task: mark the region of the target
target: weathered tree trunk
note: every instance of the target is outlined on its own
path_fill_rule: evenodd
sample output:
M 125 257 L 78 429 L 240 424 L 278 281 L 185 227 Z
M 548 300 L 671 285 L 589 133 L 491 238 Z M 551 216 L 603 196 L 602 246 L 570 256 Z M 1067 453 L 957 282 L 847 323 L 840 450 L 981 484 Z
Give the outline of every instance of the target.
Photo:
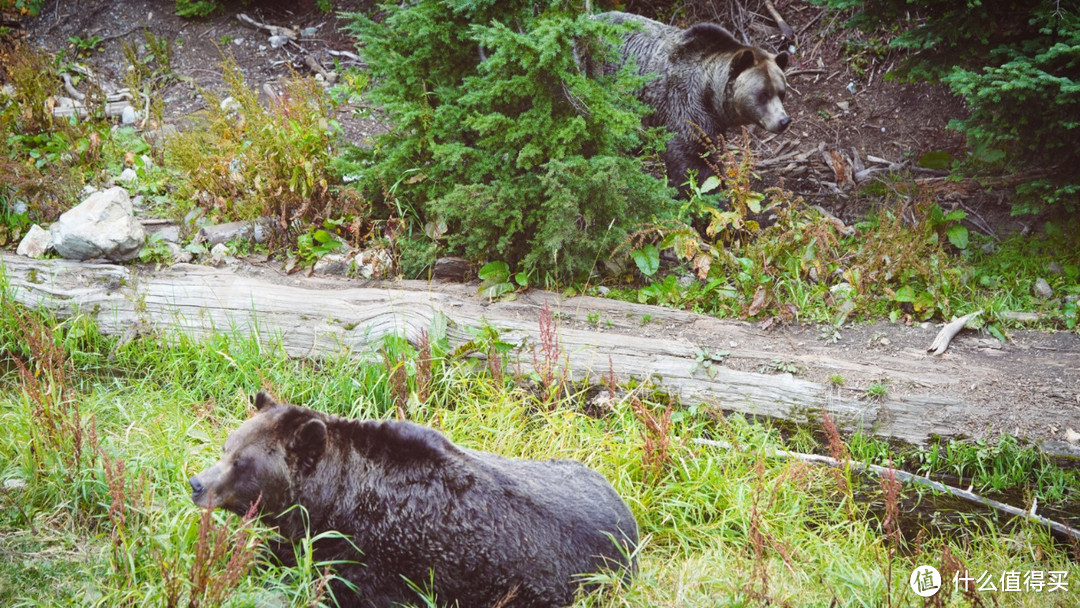
M 931 358 L 924 352 L 935 331 L 927 327 L 914 341 L 920 346 L 867 353 L 817 340 L 812 329 L 765 332 L 746 322 L 724 321 L 685 312 L 590 297 L 564 298 L 548 292 L 530 291 L 513 301 L 490 303 L 476 296 L 475 287 L 410 281 L 369 283 L 332 279 L 290 277 L 268 267 L 219 268 L 181 264 L 155 272 L 114 265 L 92 265 L 63 260 L 32 260 L 5 252 L 0 254 L 8 295 L 24 305 L 47 309 L 62 317 L 79 313 L 93 316 L 104 334 L 124 334 L 135 329 L 183 332 L 196 337 L 222 332 L 256 332 L 263 342 L 279 341 L 292 357 L 315 357 L 348 351 L 355 356 L 369 355 L 384 336 L 396 334 L 415 342 L 420 333 L 444 322 L 452 347 L 472 339 L 471 329 L 494 326 L 503 340 L 518 345 L 523 369 L 532 369 L 534 347 L 540 342 L 538 319 L 546 303 L 555 313 L 559 340 L 574 378 L 598 378 L 613 371 L 619 380 L 651 380 L 685 404 L 703 403 L 726 410 L 805 423 L 818 417 L 823 406 L 842 430 L 862 430 L 914 444 L 924 444 L 934 436 L 981 436 L 1003 431 L 1041 439 L 1044 450 L 1075 455 L 1077 449 L 1038 425 L 1080 430 L 1080 406 L 1076 379 L 1080 364 L 1080 340 L 1073 335 L 1065 348 L 1056 349 L 1052 359 L 1037 353 L 1066 380 L 1061 391 L 1047 390 L 1045 410 L 1024 412 L 1014 431 L 1009 418 L 995 423 L 995 411 L 1010 412 L 1010 365 L 1000 352 L 978 357 L 954 346 L 945 356 Z M 870 399 L 852 378 L 886 378 L 892 383 L 885 398 Z M 991 390 L 968 396 L 967 383 L 1002 381 L 1000 398 Z M 706 369 L 703 351 L 729 354 Z M 842 375 L 848 388 L 831 387 L 826 378 Z M 789 373 L 766 373 L 797 367 L 801 369 L 798 377 Z

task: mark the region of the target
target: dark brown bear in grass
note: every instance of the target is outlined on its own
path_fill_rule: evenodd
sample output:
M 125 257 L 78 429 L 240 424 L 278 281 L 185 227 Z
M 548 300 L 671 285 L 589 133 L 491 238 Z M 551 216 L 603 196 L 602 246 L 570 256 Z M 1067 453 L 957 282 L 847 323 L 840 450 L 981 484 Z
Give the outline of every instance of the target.
M 669 180 L 673 186 L 682 186 L 688 170 L 697 171 L 697 184 L 713 173 L 702 157 L 707 151 L 701 135 L 714 139 L 737 126 L 754 124 L 774 133 L 784 132 L 792 121 L 783 106 L 787 83 L 784 72 L 790 59 L 787 53 L 776 54 L 744 44 L 718 25 L 707 23 L 698 24 L 684 30 L 640 16 L 621 12 L 607 12 L 595 17 L 617 24 L 631 24 L 632 29 L 625 34 L 621 53 L 624 59 L 634 58 L 639 73 L 656 75 L 640 91 L 640 99 L 654 110 L 646 119 L 647 126 L 664 126 L 675 135 L 668 143 L 664 157 Z
M 405 580 L 432 592 L 439 604 L 463 608 L 564 606 L 572 603 L 579 575 L 614 569 L 629 577 L 637 566 L 628 556 L 639 541 L 637 526 L 631 512 L 604 477 L 577 462 L 516 460 L 458 447 L 435 430 L 408 422 L 343 420 L 301 407 L 277 403 L 263 392 L 255 396 L 256 414 L 227 437 L 223 459 L 190 480 L 196 505 L 222 508 L 243 515 L 257 499 L 260 517 L 292 541 L 333 530 L 348 538 L 330 538 L 316 542 L 318 560 L 348 560 L 337 568 L 337 575 L 355 585 L 355 592 L 340 583 L 331 587 L 340 606 L 386 607 L 420 600 Z M 288 563 L 292 547 L 275 550 Z M 303 507 L 309 520 L 307 528 L 299 508 Z

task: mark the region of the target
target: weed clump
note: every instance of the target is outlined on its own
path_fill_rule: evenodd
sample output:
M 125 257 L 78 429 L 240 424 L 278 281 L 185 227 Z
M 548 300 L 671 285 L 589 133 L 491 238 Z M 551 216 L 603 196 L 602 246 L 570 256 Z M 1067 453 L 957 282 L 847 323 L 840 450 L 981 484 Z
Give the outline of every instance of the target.
M 248 87 L 239 68 L 234 61 L 227 59 L 220 63 L 228 95 L 220 95 L 208 90 L 201 91 L 208 105 L 198 120 L 200 128 L 185 130 L 166 142 L 166 158 L 174 170 L 185 176 L 179 186 L 181 213 L 197 205 L 210 217 L 221 221 L 269 216 L 276 219 L 280 227 L 287 228 L 295 221 L 314 223 L 346 216 L 366 216 L 366 203 L 348 191 L 331 186 L 332 176 L 330 166 L 335 154 L 340 125 L 332 117 L 328 100 L 314 79 L 295 76 L 284 81 L 282 93 L 269 89 L 267 106 L 261 104 L 257 93 Z

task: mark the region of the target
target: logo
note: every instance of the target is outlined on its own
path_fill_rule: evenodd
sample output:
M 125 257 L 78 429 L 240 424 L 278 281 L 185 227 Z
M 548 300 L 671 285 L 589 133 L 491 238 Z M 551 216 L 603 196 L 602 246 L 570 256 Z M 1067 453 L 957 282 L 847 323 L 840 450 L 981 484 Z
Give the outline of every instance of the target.
M 909 584 L 914 593 L 921 597 L 930 597 L 936 594 L 941 586 L 941 576 L 938 570 L 932 566 L 925 565 L 914 568 L 909 580 Z

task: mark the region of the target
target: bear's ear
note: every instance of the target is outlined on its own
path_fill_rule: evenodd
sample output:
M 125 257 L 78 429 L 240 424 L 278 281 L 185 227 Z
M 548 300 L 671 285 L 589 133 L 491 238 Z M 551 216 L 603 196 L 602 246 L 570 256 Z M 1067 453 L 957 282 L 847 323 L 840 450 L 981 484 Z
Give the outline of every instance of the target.
M 754 53 L 752 49 L 746 48 L 736 54 L 731 63 L 728 79 L 729 83 L 733 81 L 744 71 L 754 65 L 755 61 Z
M 321 458 L 325 450 L 327 438 L 327 429 L 325 423 L 321 420 L 314 418 L 303 423 L 294 433 L 291 444 L 291 452 L 296 458 L 299 469 L 305 473 L 310 473 Z
M 682 37 L 676 52 L 682 56 L 693 57 L 734 51 L 744 46 L 738 41 L 728 31 L 717 25 L 709 23 L 701 23 L 693 26 L 683 32 Z
M 789 67 L 790 63 L 790 55 L 786 52 L 782 51 L 775 56 L 774 60 L 778 66 L 781 70 L 785 70 Z
M 261 411 L 277 406 L 278 404 L 269 394 L 263 391 L 259 391 L 255 396 L 254 401 L 254 405 L 257 411 Z

